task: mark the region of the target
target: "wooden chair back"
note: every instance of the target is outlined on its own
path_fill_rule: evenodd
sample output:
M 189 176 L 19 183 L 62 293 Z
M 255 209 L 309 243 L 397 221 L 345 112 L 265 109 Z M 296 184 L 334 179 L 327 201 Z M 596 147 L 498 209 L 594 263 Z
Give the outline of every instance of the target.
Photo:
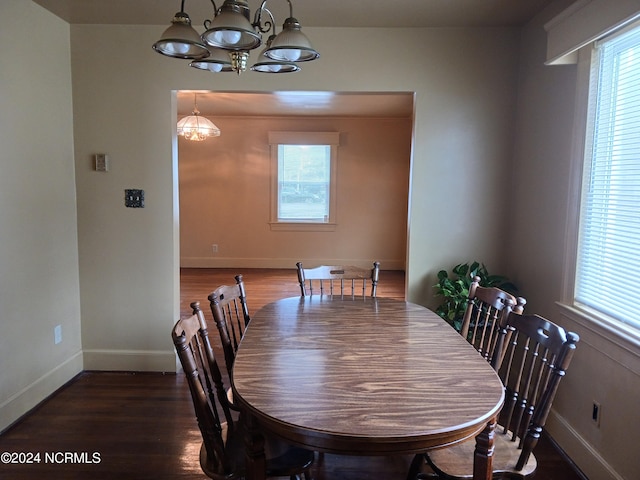
M 227 404 L 226 394 L 221 374 L 210 343 L 205 319 L 198 302 L 192 302 L 193 315 L 177 322 L 172 331 L 172 337 L 177 354 L 187 379 L 192 398 L 197 421 L 203 440 L 200 458 L 202 470 L 213 479 L 217 474 L 221 479 L 232 467 L 226 454 L 226 438 L 233 432 L 235 425 Z
M 207 325 L 198 301 L 191 304 L 193 315 L 177 322 L 172 330 L 172 339 L 190 389 L 197 421 L 203 440 L 200 452 L 200 464 L 203 471 L 208 477 L 217 480 L 245 479 L 245 461 L 246 457 L 244 438 L 247 432 L 241 419 L 234 421 L 222 377 L 209 340 Z M 314 458 L 314 452 L 282 443 L 279 439 L 265 435 L 264 444 L 266 478 L 279 477 L 299 478 L 302 474 L 306 480 L 310 480 L 310 471 Z
M 516 297 L 496 287 L 486 287 L 480 286 L 480 277 L 475 276 L 469 288 L 468 301 L 461 327 L 460 334 L 470 342 L 497 371 L 503 358 L 503 353 L 498 341 L 502 331 L 508 336 L 502 341 L 509 342 L 510 330 L 506 330 L 506 318 L 512 311 L 522 315 L 526 302 L 525 298 Z
M 508 342 L 504 344 L 505 354 L 499 374 L 505 386 L 505 402 L 499 418 L 499 423 L 502 427 L 502 434 L 511 436 L 511 442 L 519 442 L 518 447 L 521 451 L 515 467 L 516 471 L 521 470 L 527 462 L 541 435 L 560 381 L 565 375 L 575 351 L 580 336 L 564 329 L 539 315 L 521 315 L 511 312 L 505 320 L 511 333 Z
M 248 308 L 245 288 L 242 275 L 235 275 L 236 284 L 231 286 L 227 285 L 223 285 L 216 288 L 208 297 L 213 317 L 219 332 L 225 358 L 225 362 L 228 373 L 231 379 L 231 374 L 236 352 L 239 344 L 250 321 L 250 317 Z
M 380 263 L 376 261 L 371 269 L 367 269 L 358 267 L 345 265 L 327 266 L 320 266 L 312 268 L 304 268 L 302 262 L 296 263 L 297 269 L 298 279 L 301 291 L 301 296 L 310 296 L 315 294 L 322 295 L 349 295 L 353 297 L 358 296 L 367 297 L 367 284 L 370 283 L 370 297 L 376 296 L 380 270 Z
M 498 425 L 494 433 L 493 478 L 525 479 L 534 475 L 537 467 L 536 457 L 532 453 L 541 435 L 560 381 L 565 375 L 579 340 L 578 335 L 566 331 L 543 317 L 536 315 L 522 315 L 511 311 L 505 319 L 506 328 L 500 331 L 496 349 L 504 347 L 504 358 L 498 372 L 505 387 L 505 403 L 498 418 Z M 430 473 L 435 472 L 441 478 L 456 480 L 469 480 L 474 478 L 473 462 L 475 442 L 463 442 L 447 448 L 417 455 L 411 465 L 408 478 L 431 478 Z M 417 473 L 424 459 L 432 470 L 429 474 Z

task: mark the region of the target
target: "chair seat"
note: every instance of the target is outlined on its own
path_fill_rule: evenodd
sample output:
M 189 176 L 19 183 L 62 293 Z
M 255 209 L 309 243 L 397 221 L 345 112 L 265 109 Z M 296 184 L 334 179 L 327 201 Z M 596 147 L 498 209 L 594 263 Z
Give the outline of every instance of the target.
M 473 439 L 447 448 L 430 452 L 425 456 L 432 469 L 438 473 L 439 477 L 448 478 L 471 479 L 473 475 L 473 465 L 475 445 L 475 440 Z M 512 435 L 510 431 L 506 434 L 496 433 L 494 439 L 493 478 L 529 478 L 535 473 L 537 462 L 533 453 L 530 456 L 528 461 L 522 470 L 516 472 L 514 468 L 522 450 L 518 448 L 519 440 L 511 441 Z M 503 432 L 503 427 L 497 425 L 495 432 Z
M 297 474 L 301 471 L 311 467 L 314 460 L 314 452 L 302 448 L 294 447 L 272 436 L 265 436 L 265 443 L 264 447 L 267 466 L 266 477 L 289 477 Z M 222 424 L 222 435 L 225 443 L 226 457 L 231 464 L 225 469 L 207 456 L 207 452 L 204 443 L 200 447 L 200 464 L 204 473 L 211 478 L 222 478 L 227 479 L 244 478 L 245 472 L 245 452 L 244 443 L 245 430 L 241 420 L 235 423 L 235 429 L 231 437 L 227 438 L 228 431 L 226 422 Z

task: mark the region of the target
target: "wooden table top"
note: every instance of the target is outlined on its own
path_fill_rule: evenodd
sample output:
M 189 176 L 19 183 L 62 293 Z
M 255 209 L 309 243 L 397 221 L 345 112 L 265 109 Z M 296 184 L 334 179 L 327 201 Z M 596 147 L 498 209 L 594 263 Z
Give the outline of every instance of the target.
M 497 413 L 503 402 L 503 386 L 493 369 L 458 333 L 432 311 L 416 304 L 385 298 L 318 297 L 290 297 L 267 305 L 254 314 L 237 353 L 233 370 L 234 398 L 265 428 L 296 444 L 318 451 L 364 455 L 413 453 L 458 442 L 478 434 Z

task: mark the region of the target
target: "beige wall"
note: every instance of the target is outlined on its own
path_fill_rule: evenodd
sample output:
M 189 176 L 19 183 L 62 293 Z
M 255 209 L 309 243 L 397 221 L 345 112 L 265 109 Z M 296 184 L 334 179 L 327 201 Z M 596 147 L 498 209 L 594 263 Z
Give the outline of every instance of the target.
M 73 152 L 71 72 L 70 68 L 69 25 L 32 3 L 21 0 L 5 0 L 0 5 L 0 43 L 6 47 L 0 50 L 0 326 L 0 431 L 59 387 L 82 369 L 76 204 Z M 61 325 L 62 342 L 54 345 L 54 327 Z
M 46 198 L 29 196 L 24 204 L 12 202 L 2 229 L 13 234 L 12 243 L 24 249 L 37 239 L 40 243 L 19 254 L 2 247 L 14 265 L 23 261 L 24 281 L 12 285 L 21 300 L 42 303 L 43 324 L 65 319 L 63 348 L 78 348 L 81 334 L 84 369 L 175 370 L 175 359 L 168 333 L 179 314 L 179 237 L 178 188 L 175 92 L 181 89 L 234 91 L 327 90 L 349 92 L 378 91 L 416 92 L 416 113 L 410 177 L 408 259 L 407 267 L 409 299 L 434 304 L 432 285 L 437 269 L 468 258 L 482 258 L 493 266 L 500 257 L 500 245 L 491 234 L 505 216 L 500 192 L 507 181 L 516 92 L 517 30 L 505 28 L 475 29 L 307 29 L 307 33 L 324 56 L 295 75 L 213 75 L 187 68 L 185 63 L 157 55 L 150 47 L 165 26 L 132 26 L 66 25 L 29 1 L 3 2 L 4 34 L 12 45 L 22 38 L 23 54 L 3 53 L 1 74 L 15 76 L 17 93 L 2 114 L 19 118 L 32 111 L 48 112 L 56 122 L 38 129 L 42 143 L 27 139 L 5 157 L 21 175 L 5 179 L 13 188 L 29 180 L 29 189 L 47 193 Z M 26 377 L 9 384 L 3 379 L 3 393 L 8 400 L 21 395 L 26 382 L 36 382 L 45 372 L 38 361 L 28 360 L 24 365 Z M 73 199 L 73 170 L 67 160 L 75 156 L 81 323 L 77 319 L 77 269 Z M 124 189 L 145 189 L 145 209 L 124 208 Z M 17 219 L 35 218 L 15 214 L 30 210 L 23 205 L 31 205 L 46 227 L 25 229 Z M 111 160 L 109 173 L 94 172 L 91 159 L 95 153 L 107 153 Z M 18 26 L 46 24 L 45 37 L 37 43 Z M 3 322 L 25 313 L 3 302 Z M 50 366 L 66 361 L 71 353 L 56 361 L 49 347 L 41 349 Z M 466 238 L 468 221 L 480 240 L 471 246 Z M 42 343 L 51 343 L 52 327 L 42 330 Z M 397 49 L 397 45 L 420 45 L 420 56 L 410 49 Z M 25 134 L 5 129 L 9 142 Z M 55 294 L 40 287 L 45 281 L 56 285 Z M 73 115 L 69 112 L 71 83 L 73 87 Z M 36 402 L 45 396 L 37 391 L 30 400 Z M 67 54 L 70 43 L 72 83 Z M 24 344 L 6 352 L 26 351 Z M 16 419 L 16 413 L 6 410 L 6 417 Z M 69 144 L 73 120 L 73 150 Z M 21 17 L 20 25 L 9 20 Z M 382 69 L 379 58 L 387 59 Z M 24 353 L 14 358 L 31 358 Z
M 619 436 L 637 416 L 633 407 L 638 396 L 638 351 L 562 316 L 554 303 L 561 295 L 569 168 L 576 72 L 574 67 L 543 67 L 545 36 L 541 18 L 525 30 L 521 50 L 519 29 L 306 29 L 323 57 L 290 76 L 215 75 L 188 69 L 184 63 L 155 55 L 150 46 L 166 26 L 70 26 L 26 0 L 8 0 L 2 3 L 0 37 L 14 49 L 0 52 L 2 165 L 0 214 L 2 270 L 1 311 L 4 334 L 0 338 L 0 413 L 3 427 L 82 368 L 80 347 L 84 353 L 84 369 L 173 370 L 176 365 L 168 332 L 179 313 L 179 232 L 177 143 L 174 139 L 176 117 L 174 90 L 268 91 L 289 90 L 378 91 L 416 92 L 416 106 L 411 157 L 407 266 L 408 300 L 434 306 L 432 286 L 436 271 L 460 261 L 478 259 L 516 279 L 529 300 L 529 309 L 560 320 L 584 338 L 555 407 L 549 429 L 591 478 L 631 478 L 638 471 L 635 433 Z M 125 188 L 145 189 L 145 209 L 125 209 L 123 200 Z M 585 419 L 594 396 L 603 398 L 602 427 L 597 430 Z M 108 153 L 112 170 L 102 174 L 92 170 L 92 154 Z M 53 347 L 53 326 L 63 325 L 63 343 Z M 28 132 L 34 112 L 39 120 L 36 139 Z M 398 49 L 397 45 L 419 45 L 418 49 Z
M 178 142 L 180 191 L 180 241 L 181 265 L 195 267 L 223 267 L 294 268 L 298 260 L 309 266 L 346 263 L 370 267 L 373 260 L 380 261 L 383 269 L 405 269 L 408 194 L 412 125 L 412 118 L 260 118 L 219 117 L 212 115 L 213 119 L 222 132 L 222 136 L 202 142 L 191 142 L 180 137 Z M 337 168 L 337 225 L 335 231 L 318 232 L 300 231 L 271 231 L 269 223 L 271 182 L 268 131 L 325 131 L 340 132 Z M 218 253 L 214 254 L 212 248 L 213 243 L 218 244 Z
M 542 25 L 570 1 L 557 3 L 523 31 L 519 87 L 517 130 L 514 161 L 514 178 L 509 202 L 512 206 L 509 239 L 509 258 L 515 272 L 515 278 L 528 300 L 526 310 L 546 316 L 580 335 L 581 339 L 566 378 L 562 382 L 547 426 L 548 430 L 590 479 L 636 479 L 640 470 L 640 458 L 636 453 L 640 440 L 640 431 L 632 426 L 638 425 L 637 403 L 640 396 L 640 353 L 637 345 L 578 317 L 572 317 L 556 303 L 564 298 L 563 287 L 566 246 L 569 238 L 567 226 L 574 203 L 570 195 L 570 186 L 580 171 L 571 169 L 574 141 L 574 121 L 581 119 L 575 115 L 578 72 L 576 65 L 544 66 L 547 39 Z M 600 427 L 592 420 L 592 407 L 594 400 L 602 404 Z
M 185 63 L 157 55 L 150 47 L 163 27 L 129 26 L 71 25 L 71 33 L 81 290 L 83 351 L 86 368 L 170 370 L 176 367 L 167 331 L 178 316 L 179 219 L 175 209 L 178 201 L 177 148 L 172 137 L 176 120 L 174 90 L 266 91 L 303 90 L 416 92 L 416 105 L 409 202 L 408 277 L 409 299 L 434 303 L 432 286 L 437 270 L 461 260 L 480 258 L 492 265 L 498 263 L 502 239 L 496 242 L 492 233 L 503 223 L 505 208 L 501 195 L 508 178 L 515 105 L 517 54 L 517 29 L 357 29 L 311 29 L 307 32 L 324 56 L 294 75 L 214 75 L 188 68 Z M 145 209 L 125 209 L 123 199 L 125 188 L 145 189 Z M 94 153 L 107 153 L 112 162 L 108 173 L 93 172 L 91 160 Z M 400 43 L 421 45 L 421 55 L 393 47 Z M 471 246 L 466 234 L 469 222 L 479 240 Z M 389 60 L 381 72 L 379 56 Z

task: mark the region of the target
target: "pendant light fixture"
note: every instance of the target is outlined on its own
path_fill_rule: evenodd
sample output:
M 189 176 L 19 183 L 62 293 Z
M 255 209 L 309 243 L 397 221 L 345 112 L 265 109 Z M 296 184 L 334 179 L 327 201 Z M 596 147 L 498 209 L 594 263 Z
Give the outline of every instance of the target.
M 261 52 L 257 61 L 250 69 L 253 71 L 271 73 L 283 73 L 299 71 L 297 63 L 315 60 L 320 56 L 301 29 L 300 23 L 293 15 L 292 0 L 286 0 L 289 6 L 289 16 L 284 22 L 280 33 L 276 35 L 275 20 L 270 10 L 266 8 L 267 0 L 263 0 L 255 13 L 252 21 L 247 0 L 225 0 L 220 8 L 211 0 L 213 7 L 213 18 L 204 21 L 205 32 L 200 35 L 191 25 L 191 19 L 184 10 L 185 0 L 181 0 L 181 10 L 175 14 L 170 26 L 153 46 L 154 51 L 170 57 L 193 60 L 189 65 L 196 68 L 213 72 L 224 72 L 233 71 L 239 74 L 246 70 L 250 52 L 262 45 L 262 35 L 272 31 L 268 38 L 266 48 Z
M 267 47 L 260 53 L 258 60 L 250 69 L 253 71 L 268 73 L 282 73 L 295 72 L 300 70 L 300 67 L 293 62 L 289 61 L 279 61 L 269 58 L 266 53 L 276 35 L 269 36 L 267 43 Z
M 251 71 L 255 71 L 267 73 L 286 73 L 299 71 L 301 68 L 292 61 L 286 60 L 276 60 L 268 56 L 267 53 L 271 47 L 274 41 L 278 37 L 275 33 L 275 19 L 269 10 L 265 8 L 264 10 L 270 17 L 271 23 L 273 27 L 273 32 L 268 38 L 265 49 L 263 49 L 259 56 L 258 61 L 251 67 Z
M 210 137 L 215 137 L 220 136 L 220 130 L 215 124 L 205 117 L 201 116 L 196 104 L 196 94 L 194 94 L 194 108 L 191 115 L 185 117 L 178 121 L 177 126 L 177 134 L 184 137 L 188 140 L 193 141 L 203 141 Z

